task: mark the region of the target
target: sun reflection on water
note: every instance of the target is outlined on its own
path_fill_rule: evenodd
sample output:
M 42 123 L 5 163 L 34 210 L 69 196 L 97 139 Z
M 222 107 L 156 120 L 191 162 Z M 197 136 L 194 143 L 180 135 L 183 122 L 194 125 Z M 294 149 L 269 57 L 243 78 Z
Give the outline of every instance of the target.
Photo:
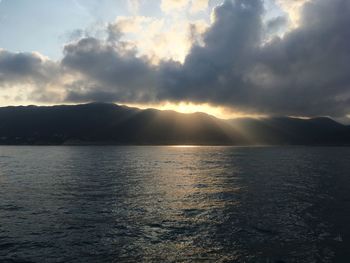
M 202 146 L 199 145 L 172 145 L 168 147 L 177 148 L 197 148 Z

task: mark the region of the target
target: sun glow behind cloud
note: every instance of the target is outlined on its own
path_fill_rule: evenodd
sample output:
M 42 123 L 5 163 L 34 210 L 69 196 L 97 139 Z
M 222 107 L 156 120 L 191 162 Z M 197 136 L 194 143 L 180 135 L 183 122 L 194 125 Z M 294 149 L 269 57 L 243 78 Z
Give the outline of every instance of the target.
M 139 0 L 128 0 L 129 13 L 122 15 L 118 15 L 110 25 L 114 26 L 117 34 L 120 34 L 116 40 L 121 40 L 136 50 L 139 56 L 147 56 L 153 64 L 157 64 L 161 61 L 170 59 L 183 63 L 193 44 L 201 44 L 201 36 L 215 21 L 213 14 L 214 8 L 223 3 L 223 0 L 163 0 L 159 1 L 160 14 L 152 15 L 142 13 L 146 3 L 147 2 Z M 198 104 L 191 102 L 161 102 L 159 103 L 138 104 L 132 103 L 126 105 L 135 106 L 143 109 L 148 108 L 155 108 L 161 110 L 172 110 L 183 113 L 204 112 L 220 118 L 227 119 L 241 117 L 260 117 L 263 115 L 253 115 L 236 111 L 231 108 L 202 103 Z M 19 87 L 10 92 L 6 91 L 0 102 L 4 104 L 19 105 L 37 104 L 46 105 L 58 104 L 55 101 L 51 101 L 39 98 L 35 98 L 25 92 L 35 89 L 32 87 Z M 277 2 L 285 12 L 290 12 L 294 15 L 301 1 L 297 1 L 296 5 L 289 4 L 285 1 L 279 0 Z M 65 76 L 63 80 L 59 80 L 65 84 L 74 83 L 75 79 L 70 76 Z M 50 87 L 64 99 L 65 94 L 55 87 Z M 87 35 L 95 34 L 87 31 Z M 45 56 L 42 60 L 49 60 Z
M 225 0 L 159 0 L 159 14 L 152 16 L 143 14 L 142 11 L 145 2 L 140 0 L 128 0 L 129 6 L 129 14 L 116 17 L 114 22 L 121 34 L 123 40 L 136 48 L 140 56 L 146 56 L 150 58 L 152 62 L 156 64 L 160 61 L 166 59 L 170 59 L 183 63 L 191 48 L 194 43 L 200 44 L 202 35 L 215 21 L 214 10 L 217 6 L 222 4 Z M 265 16 L 267 19 L 285 16 L 289 24 L 279 35 L 281 36 L 286 32 L 298 26 L 300 17 L 300 9 L 308 0 L 265 0 L 266 7 Z
M 209 25 L 203 20 L 189 21 L 177 17 L 175 18 L 167 18 L 163 17 L 159 18 L 142 16 L 123 16 L 116 19 L 115 24 L 116 28 L 122 33 L 122 40 L 135 47 L 140 56 L 146 56 L 151 59 L 152 62 L 156 64 L 163 59 L 172 59 L 176 61 L 183 62 L 193 43 L 197 40 L 196 36 L 200 36 L 206 29 Z
M 265 117 L 265 115 L 247 114 L 242 112 L 234 111 L 230 108 L 228 108 L 221 106 L 216 106 L 205 103 L 203 104 L 198 104 L 191 102 L 181 102 L 177 103 L 169 102 L 163 102 L 165 103 L 143 104 L 126 104 L 126 106 L 132 107 L 136 107 L 141 109 L 145 109 L 152 108 L 160 110 L 170 110 L 182 113 L 188 114 L 192 113 L 201 112 L 223 119 L 230 119 L 246 117 L 257 118 Z
M 348 112 L 348 85 L 346 76 L 348 45 L 347 31 L 343 25 L 349 16 L 347 0 L 253 0 L 109 0 L 93 1 L 73 0 L 79 4 L 70 6 L 76 13 L 85 13 L 78 25 L 67 19 L 63 28 L 60 23 L 48 24 L 43 16 L 39 25 L 25 22 L 25 29 L 36 40 L 31 42 L 23 32 L 13 36 L 6 34 L 11 43 L 0 47 L 0 101 L 2 105 L 34 104 L 41 105 L 98 102 L 113 102 L 140 106 L 146 108 L 168 109 L 186 113 L 201 111 L 223 118 L 251 116 L 247 113 L 262 113 L 270 115 L 321 116 L 344 117 Z M 21 16 L 10 8 L 14 0 L 1 1 L 0 17 L 8 12 L 16 14 L 14 22 L 3 20 L 2 30 L 8 28 L 12 32 L 22 32 L 18 26 Z M 36 10 L 43 5 L 36 4 L 33 10 L 22 2 L 13 5 L 26 11 L 26 18 L 36 17 Z M 49 16 L 63 17 L 67 12 L 66 6 L 57 2 Z M 57 38 L 60 43 L 59 50 L 51 44 L 39 40 Z M 44 34 L 40 24 L 45 25 L 53 35 Z M 61 53 L 61 57 L 52 56 L 46 49 Z M 15 43 L 25 43 L 24 47 Z M 44 48 L 38 42 L 48 46 Z
M 276 0 L 277 5 L 279 5 L 283 11 L 287 13 L 291 22 L 291 27 L 298 27 L 300 22 L 300 10 L 303 5 L 310 0 Z
M 210 25 L 209 13 L 212 8 L 208 8 L 208 0 L 192 0 L 194 1 L 184 0 L 179 1 L 171 0 L 164 0 L 160 1 L 160 14 L 154 16 L 144 15 L 140 10 L 142 6 L 142 1 L 134 0 L 130 2 L 131 10 L 129 15 L 118 16 L 113 24 L 120 33 L 122 40 L 131 45 L 134 46 L 140 56 L 148 56 L 152 62 L 156 64 L 161 60 L 167 59 L 171 59 L 179 62 L 183 62 L 190 49 L 195 42 L 200 42 L 200 37 Z

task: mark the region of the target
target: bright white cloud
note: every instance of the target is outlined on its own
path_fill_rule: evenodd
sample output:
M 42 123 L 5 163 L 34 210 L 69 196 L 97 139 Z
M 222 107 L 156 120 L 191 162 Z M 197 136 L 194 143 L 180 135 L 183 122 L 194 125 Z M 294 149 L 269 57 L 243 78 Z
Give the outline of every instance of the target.
M 192 13 L 198 13 L 198 12 L 206 10 L 208 7 L 208 0 L 192 0 L 191 3 L 191 9 L 190 9 Z
M 169 13 L 173 11 L 178 11 L 182 9 L 183 9 L 189 5 L 190 1 L 188 0 L 162 0 L 161 3 L 161 10 L 166 13 Z
M 195 14 L 199 12 L 203 11 L 207 9 L 209 4 L 209 0 L 162 0 L 161 3 L 161 9 L 164 13 L 168 14 L 173 12 L 177 12 L 181 11 L 182 12 L 187 12 L 183 9 L 187 8 L 191 14 Z
M 164 20 L 151 17 L 139 16 L 121 16 L 116 19 L 116 24 L 121 32 L 124 33 L 141 33 L 145 30 L 152 31 L 156 31 L 161 29 L 164 22 Z
M 128 0 L 127 3 L 129 12 L 134 15 L 137 15 L 139 13 L 140 7 L 140 0 Z
M 118 17 L 114 26 L 119 30 L 123 37 L 123 40 L 135 47 L 140 55 L 146 55 L 155 63 L 163 59 L 171 59 L 182 62 L 189 51 L 194 42 L 199 43 L 201 34 L 205 31 L 208 26 L 206 22 L 202 20 L 190 21 L 175 17 L 167 18 L 159 18 L 140 16 L 125 16 L 121 17 Z
M 300 15 L 301 7 L 307 2 L 311 0 L 276 0 L 276 3 L 280 6 L 283 11 L 287 13 L 291 21 L 292 25 L 292 27 L 296 27 L 299 25 L 300 19 Z

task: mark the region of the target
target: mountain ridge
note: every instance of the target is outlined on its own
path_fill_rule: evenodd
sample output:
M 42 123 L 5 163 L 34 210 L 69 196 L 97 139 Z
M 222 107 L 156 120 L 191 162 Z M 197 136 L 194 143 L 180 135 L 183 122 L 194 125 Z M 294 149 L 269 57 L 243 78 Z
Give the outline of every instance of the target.
M 223 120 L 202 112 L 190 113 L 180 113 L 169 110 L 164 111 L 153 109 L 141 109 L 108 103 L 88 103 L 90 104 L 42 106 L 31 105 L 27 106 L 14 106 L 0 107 L 0 145 L 55 145 L 80 144 L 147 145 L 174 145 L 185 144 L 208 145 L 339 145 L 350 145 L 350 127 L 339 123 L 329 118 L 321 117 L 306 120 L 288 117 L 277 117 L 257 119 L 247 118 L 242 118 L 230 120 Z

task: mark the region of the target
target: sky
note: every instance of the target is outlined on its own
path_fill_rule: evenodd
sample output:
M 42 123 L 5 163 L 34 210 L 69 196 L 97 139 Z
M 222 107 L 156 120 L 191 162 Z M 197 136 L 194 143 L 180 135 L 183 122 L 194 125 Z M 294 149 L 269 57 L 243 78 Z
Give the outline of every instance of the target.
M 85 103 L 94 101 L 111 102 L 147 108 L 172 109 L 184 112 L 202 111 L 224 118 L 239 116 L 296 116 L 303 117 L 326 116 L 349 122 L 350 105 L 350 1 L 346 0 L 132 0 L 1 0 L 0 5 L 0 106 L 37 104 L 41 105 Z

